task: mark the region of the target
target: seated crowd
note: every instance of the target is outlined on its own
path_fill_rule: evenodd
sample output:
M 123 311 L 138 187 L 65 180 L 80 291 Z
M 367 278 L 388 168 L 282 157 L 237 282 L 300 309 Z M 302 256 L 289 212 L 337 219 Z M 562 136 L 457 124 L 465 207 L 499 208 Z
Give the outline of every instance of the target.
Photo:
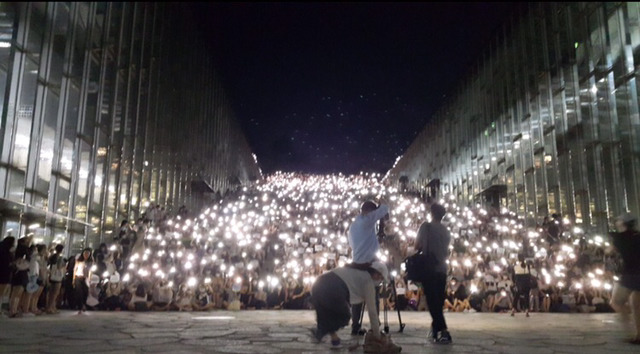
M 63 245 L 33 244 L 33 236 L 4 238 L 0 244 L 0 301 L 10 317 L 58 313 L 58 309 L 118 311 L 194 311 L 259 309 L 310 309 L 310 289 L 317 276 L 348 261 L 349 251 L 345 237 L 349 223 L 362 197 L 323 188 L 338 188 L 340 181 L 336 177 L 328 183 L 305 176 L 294 176 L 302 192 L 291 191 L 291 185 L 278 180 L 289 176 L 275 176 L 268 186 L 229 194 L 198 217 L 190 219 L 184 207 L 172 217 L 160 206 L 153 206 L 132 225 L 126 219 L 109 240 L 95 249 L 85 248 L 78 254 L 65 258 Z M 506 312 L 610 312 L 609 300 L 616 258 L 604 240 L 594 241 L 556 216 L 544 221 L 532 231 L 521 226 L 521 221 L 509 212 L 487 211 L 479 207 L 462 207 L 446 202 L 449 214 L 445 222 L 453 236 L 449 261 L 450 279 L 446 292 L 445 309 L 449 311 Z M 388 198 L 394 228 L 381 244 L 386 251 L 380 256 L 392 271 L 394 290 L 382 289 L 382 306 L 405 311 L 425 311 L 426 302 L 420 285 L 407 282 L 400 262 L 414 252 L 413 243 L 417 229 L 424 220 L 427 201 L 415 195 L 390 192 Z M 362 178 L 353 177 L 344 184 L 357 191 L 372 187 Z M 211 237 L 203 237 L 205 229 Z

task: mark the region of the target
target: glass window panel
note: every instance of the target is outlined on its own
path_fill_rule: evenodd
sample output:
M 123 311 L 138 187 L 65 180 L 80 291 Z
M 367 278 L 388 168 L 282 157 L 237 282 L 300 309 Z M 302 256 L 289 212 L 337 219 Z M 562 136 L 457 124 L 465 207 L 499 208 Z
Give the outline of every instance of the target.
M 7 82 L 7 73 L 9 69 L 12 41 L 14 30 L 14 19 L 15 15 L 14 8 L 15 10 L 14 4 L 6 2 L 0 2 L 0 97 L 5 97 L 5 93 Z M 5 100 L 0 98 L 0 112 L 2 112 L 4 108 Z
M 547 192 L 545 180 L 544 151 L 540 150 L 534 157 L 535 191 L 537 207 L 538 207 L 536 216 L 539 218 L 548 215 L 547 204 Z
M 84 60 L 86 52 L 87 27 L 88 7 L 88 3 L 76 2 L 75 4 L 79 7 L 76 19 L 74 31 L 74 37 L 72 57 L 71 65 L 72 65 L 70 73 L 74 78 L 78 78 L 82 76 L 84 67 Z
M 155 203 L 158 199 L 157 195 L 157 191 L 158 185 L 157 187 L 158 174 L 158 170 L 154 168 L 152 172 L 151 183 L 150 201 Z
M 526 219 L 529 223 L 532 220 L 534 220 L 537 212 L 536 207 L 536 195 L 534 173 L 534 169 L 530 169 L 526 172 L 525 176 L 526 190 L 525 188 L 526 198 Z
M 37 73 L 38 65 L 29 59 L 25 59 L 25 63 L 24 72 L 16 115 L 17 120 L 16 127 L 16 133 L 12 161 L 13 166 L 25 171 L 27 166 L 29 147 L 31 139 L 31 127 L 33 119 L 33 115 L 37 82 Z
M 77 123 L 79 108 L 80 91 L 76 83 L 70 82 L 67 104 L 67 108 L 65 126 L 62 156 L 60 163 L 60 172 L 65 176 L 70 177 L 73 164 L 73 148 L 76 135 Z
M 95 48 L 99 48 L 102 44 L 102 35 L 107 6 L 107 2 L 95 2 L 96 10 L 93 24 L 94 28 L 92 32 L 92 43 L 91 45 Z
M 56 213 L 64 215 L 68 215 L 69 207 L 68 209 L 69 197 L 69 191 L 70 185 L 68 181 L 64 179 L 58 178 L 58 187 L 56 190 L 56 204 L 55 208 Z
M 10 169 L 8 179 L 9 177 L 9 193 L 8 198 L 15 201 L 22 202 L 24 198 L 25 180 L 25 175 L 24 171 Z
M 65 53 L 69 30 L 69 22 L 70 18 L 68 5 L 62 2 L 56 2 L 53 32 L 52 35 L 52 44 L 51 59 L 49 71 L 49 76 L 48 80 L 52 87 L 60 87 L 63 73 Z
M 100 131 L 97 138 L 97 143 L 98 147 L 96 152 L 95 165 L 95 175 L 93 183 L 93 202 L 92 210 L 95 211 L 102 210 L 101 201 L 104 182 L 106 184 L 105 178 L 107 159 L 108 145 L 107 147 L 108 141 L 105 132 Z
M 87 202 L 88 180 L 90 169 L 90 161 L 91 149 L 90 145 L 83 141 L 81 141 L 78 171 L 77 188 L 77 197 L 75 201 L 75 206 L 76 210 L 75 217 L 79 219 L 85 219 L 87 210 Z
M 46 2 L 31 2 L 30 23 L 28 34 L 27 32 L 26 52 L 36 57 L 39 57 L 42 47 L 44 28 L 46 24 L 45 19 L 45 14 Z
M 54 156 L 54 150 L 56 134 L 55 133 L 58 112 L 59 102 L 59 97 L 52 90 L 48 90 L 45 103 L 45 108 L 43 126 L 43 131 L 41 145 L 41 149 L 39 155 L 39 159 L 37 179 L 37 190 L 44 193 L 47 193 L 49 186 L 49 182 L 51 178 L 52 167 L 52 163 Z

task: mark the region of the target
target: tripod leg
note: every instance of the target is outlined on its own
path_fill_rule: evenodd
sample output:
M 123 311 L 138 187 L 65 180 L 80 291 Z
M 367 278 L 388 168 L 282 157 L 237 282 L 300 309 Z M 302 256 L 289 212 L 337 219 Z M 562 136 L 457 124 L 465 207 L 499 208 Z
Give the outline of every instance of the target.
M 383 300 L 384 314 L 384 333 L 388 334 L 389 333 L 388 314 L 388 308 L 387 310 L 388 304 L 388 297 L 386 296 L 385 295 Z
M 392 281 L 392 288 L 393 294 L 395 301 L 395 305 L 397 312 L 399 321 L 399 325 L 400 327 L 399 332 L 402 333 L 405 327 L 405 325 L 402 321 L 400 312 L 400 308 L 397 305 L 398 301 L 395 284 L 395 281 Z

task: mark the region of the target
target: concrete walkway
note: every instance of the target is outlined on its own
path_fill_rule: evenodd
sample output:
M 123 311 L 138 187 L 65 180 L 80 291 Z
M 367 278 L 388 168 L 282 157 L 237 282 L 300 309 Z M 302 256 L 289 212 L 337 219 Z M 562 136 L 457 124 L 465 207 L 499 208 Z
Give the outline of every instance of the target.
M 59 314 L 10 319 L 0 316 L 0 352 L 7 353 L 203 353 L 350 353 L 346 348 L 340 351 L 329 350 L 329 343 L 312 344 L 307 329 L 315 324 L 315 314 L 311 311 L 280 311 L 218 311 L 193 313 L 171 312 L 167 313 L 91 312 L 81 315 L 66 310 Z M 425 338 L 429 317 L 428 312 L 405 312 L 401 314 L 406 324 L 405 333 L 398 333 L 397 313 L 390 314 L 390 330 L 393 340 L 403 347 L 403 353 L 612 353 L 640 353 L 640 346 L 627 344 L 614 314 L 533 314 L 527 319 L 521 313 L 512 318 L 507 314 L 464 313 L 445 314 L 455 343 L 446 347 L 427 343 Z M 347 346 L 356 340 L 349 335 L 349 327 L 339 333 Z M 363 353 L 361 347 L 352 353 Z M 365 315 L 365 327 L 369 323 Z

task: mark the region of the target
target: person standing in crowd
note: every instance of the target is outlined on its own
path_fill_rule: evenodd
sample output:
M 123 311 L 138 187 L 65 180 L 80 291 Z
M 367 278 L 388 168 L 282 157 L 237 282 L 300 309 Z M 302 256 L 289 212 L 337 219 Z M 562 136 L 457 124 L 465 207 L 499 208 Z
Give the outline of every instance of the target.
M 22 313 L 24 309 L 19 309 L 19 305 L 29 282 L 29 271 L 30 257 L 29 248 L 32 238 L 31 236 L 25 236 L 18 240 L 14 258 L 14 270 L 12 274 L 11 283 L 10 307 L 9 316 L 11 318 L 22 317 Z
M 20 306 L 24 315 L 36 315 L 36 313 L 32 313 L 30 309 L 31 301 L 32 298 L 39 289 L 40 285 L 39 280 L 39 273 L 38 254 L 36 245 L 30 245 L 28 252 L 30 256 L 29 259 L 28 282 L 24 292 L 20 301 Z
M 525 255 L 521 253 L 518 256 L 518 260 L 513 268 L 513 277 L 515 285 L 515 298 L 510 316 L 515 316 L 515 313 L 518 308 L 526 313 L 526 317 L 529 317 L 530 303 L 530 296 L 532 276 L 531 272 L 530 265 L 525 262 Z
M 11 269 L 13 261 L 13 255 L 12 250 L 14 246 L 15 242 L 15 237 L 9 236 L 0 241 L 0 308 L 2 308 L 3 302 L 5 295 L 11 287 Z
M 546 232 L 547 240 L 551 247 L 559 242 L 562 235 L 562 225 L 560 216 L 557 214 L 552 214 L 551 220 L 546 221 L 544 227 Z
M 342 347 L 340 339 L 336 332 L 348 324 L 350 317 L 350 304 L 359 303 L 366 305 L 371 327 L 371 335 L 367 335 L 365 346 L 373 347 L 377 350 L 366 350 L 366 352 L 397 353 L 402 349 L 391 342 L 383 339 L 380 330 L 380 325 L 376 308 L 375 285 L 383 281 L 388 281 L 388 269 L 382 262 L 373 262 L 369 270 L 362 270 L 349 267 L 339 267 L 321 275 L 316 280 L 311 291 L 311 301 L 316 313 L 316 328 L 311 330 L 314 339 L 318 344 L 328 333 L 331 338 L 332 349 L 338 349 Z
M 122 258 L 127 259 L 130 253 L 131 248 L 134 240 L 132 240 L 135 233 L 132 228 L 128 220 L 124 219 L 122 222 L 117 236 L 115 240 L 118 242 L 121 247 L 122 251 Z
M 46 314 L 55 314 L 60 312 L 57 309 L 57 300 L 61 289 L 61 285 L 64 277 L 66 266 L 62 253 L 65 245 L 60 244 L 56 245 L 53 254 L 48 258 L 49 278 L 49 286 L 47 290 Z
M 420 282 L 424 290 L 427 304 L 432 320 L 430 338 L 434 343 L 441 344 L 447 344 L 451 343 L 452 339 L 447 327 L 443 313 L 447 275 L 447 261 L 451 236 L 449 231 L 441 222 L 447 211 L 441 204 L 433 203 L 430 208 L 432 222 L 425 222 L 420 226 L 416 240 L 416 249 L 421 251 L 431 259 L 430 265 L 431 269 L 427 269 L 425 275 Z
M 348 231 L 348 242 L 352 252 L 352 266 L 358 269 L 367 269 L 376 259 L 376 255 L 380 248 L 376 232 L 376 223 L 381 219 L 387 217 L 389 210 L 388 206 L 384 204 L 377 205 L 372 201 L 366 201 L 361 206 L 360 213 L 351 224 Z M 352 307 L 352 335 L 364 334 L 361 330 L 360 316 L 363 310 L 362 303 L 355 303 Z M 378 307 L 378 295 L 376 291 L 376 304 Z
M 635 337 L 630 342 L 634 344 L 640 344 L 640 232 L 636 229 L 637 225 L 637 218 L 629 213 L 625 213 L 616 219 L 615 227 L 617 231 L 610 234 L 613 245 L 620 255 L 623 263 L 619 281 L 614 286 L 611 301 L 611 305 L 615 311 L 621 314 L 623 325 L 627 325 L 629 321 L 629 313 L 631 313 L 635 327 Z
M 39 299 L 43 292 L 44 288 L 48 285 L 47 252 L 47 248 L 45 244 L 36 245 L 35 261 L 38 268 L 37 277 L 38 288 L 31 296 L 30 303 L 28 304 L 28 308 L 29 312 L 40 316 L 43 312 L 38 308 Z
M 92 252 L 91 248 L 85 248 L 81 254 L 76 259 L 72 278 L 75 297 L 75 301 L 78 312 L 80 314 L 86 311 L 86 302 L 88 295 L 88 287 L 87 280 L 90 279 L 91 273 L 91 268 L 93 264 Z

